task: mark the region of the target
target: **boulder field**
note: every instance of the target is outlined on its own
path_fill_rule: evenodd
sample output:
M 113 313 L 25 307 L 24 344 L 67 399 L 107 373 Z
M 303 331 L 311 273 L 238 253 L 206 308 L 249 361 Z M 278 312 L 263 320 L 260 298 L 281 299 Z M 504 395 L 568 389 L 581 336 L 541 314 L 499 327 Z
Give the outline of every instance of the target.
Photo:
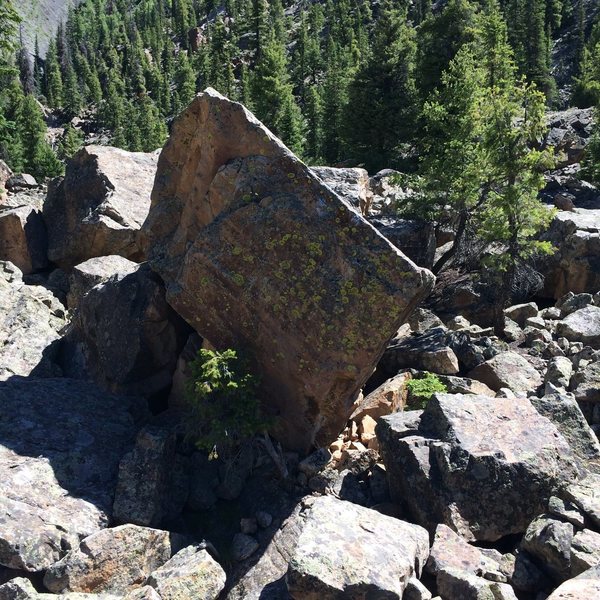
M 589 126 L 588 112 L 550 115 L 551 130 L 545 143 L 558 147 L 564 159 L 545 191 L 551 203 L 562 206 L 550 231 L 560 250 L 547 262 L 543 306 L 530 301 L 506 308 L 502 331 L 488 329 L 474 292 L 443 306 L 427 300 L 435 281 L 428 268 L 449 237 L 431 224 L 397 217 L 393 208 L 410 194 L 389 170 L 370 177 L 364 169 L 308 168 L 245 108 L 209 89 L 197 97 L 176 122 L 160 157 L 92 146 L 80 151 L 46 193 L 32 178 L 0 169 L 8 193 L 0 195 L 0 600 L 368 599 L 443 600 L 590 600 L 600 595 L 600 301 L 596 265 L 598 189 L 577 184 L 572 176 Z M 271 427 L 230 456 L 198 449 L 188 434 L 189 408 L 185 394 L 197 350 L 231 348 L 244 351 L 261 382 L 258 391 Z

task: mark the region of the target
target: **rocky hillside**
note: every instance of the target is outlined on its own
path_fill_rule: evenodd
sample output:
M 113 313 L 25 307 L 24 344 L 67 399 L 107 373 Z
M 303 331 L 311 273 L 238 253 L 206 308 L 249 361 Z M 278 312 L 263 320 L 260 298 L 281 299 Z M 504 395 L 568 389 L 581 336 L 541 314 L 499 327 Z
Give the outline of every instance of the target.
M 49 42 L 54 36 L 60 24 L 64 24 L 68 14 L 69 8 L 78 6 L 83 0 L 23 0 L 14 3 L 14 7 L 22 18 L 22 27 L 23 41 L 26 48 L 33 54 L 35 45 L 35 40 L 37 36 L 41 56 L 45 56 L 47 51 Z
M 0 201 L 0 600 L 113 600 L 377 598 L 414 599 L 589 600 L 600 596 L 600 267 L 600 190 L 575 176 L 592 127 L 589 109 L 550 114 L 546 143 L 556 151 L 559 168 L 546 174 L 545 202 L 558 208 L 547 235 L 558 249 L 541 267 L 546 283 L 535 300 L 506 307 L 500 331 L 489 326 L 495 309 L 476 279 L 461 277 L 437 285 L 429 269 L 448 243 L 449 233 L 427 222 L 399 217 L 396 208 L 412 194 L 387 170 L 370 177 L 364 169 L 308 168 L 247 110 L 210 89 L 198 96 L 177 120 L 161 155 L 94 146 L 83 147 L 46 189 L 28 175 L 14 174 L 0 164 L 5 193 Z M 196 356 L 199 350 L 245 350 L 262 408 L 258 426 L 251 396 L 225 391 L 202 404 L 218 370 L 201 370 Z M 250 390 L 247 378 L 234 380 L 234 389 Z

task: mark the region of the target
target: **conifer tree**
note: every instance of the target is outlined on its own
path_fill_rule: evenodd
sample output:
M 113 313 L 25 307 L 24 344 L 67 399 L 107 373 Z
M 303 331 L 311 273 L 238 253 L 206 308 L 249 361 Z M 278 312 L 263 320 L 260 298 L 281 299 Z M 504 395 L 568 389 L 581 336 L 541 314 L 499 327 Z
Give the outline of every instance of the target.
M 51 40 L 49 46 L 46 58 L 46 73 L 44 90 L 48 105 L 52 108 L 58 108 L 62 106 L 63 100 L 63 85 L 62 76 L 57 53 L 55 41 Z
M 353 158 L 372 172 L 387 167 L 398 168 L 401 164 L 401 144 L 411 141 L 417 110 L 417 98 L 415 78 L 416 45 L 414 31 L 407 22 L 406 14 L 397 10 L 388 2 L 384 6 L 375 27 L 370 55 L 359 69 L 350 84 L 346 114 L 346 147 L 352 148 Z
M 61 138 L 58 148 L 58 157 L 62 160 L 66 160 L 70 158 L 82 147 L 84 139 L 82 134 L 69 123 L 65 129 Z

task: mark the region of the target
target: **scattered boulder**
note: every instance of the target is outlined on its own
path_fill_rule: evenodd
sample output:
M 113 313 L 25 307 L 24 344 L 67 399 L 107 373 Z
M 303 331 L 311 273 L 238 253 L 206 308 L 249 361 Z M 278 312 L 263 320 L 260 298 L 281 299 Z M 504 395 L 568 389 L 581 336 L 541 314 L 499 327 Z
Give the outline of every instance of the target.
M 412 377 L 410 373 L 401 373 L 388 380 L 366 396 L 360 399 L 355 405 L 354 410 L 349 418 L 357 422 L 362 421 L 364 417 L 369 416 L 375 420 L 385 415 L 402 410 L 406 405 L 408 394 L 407 383 Z
M 306 520 L 291 559 L 287 576 L 288 589 L 292 598 L 307 600 L 328 597 L 367 596 L 402 599 L 405 588 L 413 575 L 419 577 L 429 554 L 429 541 L 427 532 L 419 526 L 407 523 L 362 507 L 330 497 L 322 497 L 315 500 L 306 516 Z
M 439 572 L 437 579 L 438 590 L 442 598 L 466 600 L 484 600 L 488 598 L 496 600 L 518 600 L 511 586 L 505 583 L 491 582 L 477 576 L 468 573 L 464 571 L 449 569 Z
M 537 317 L 539 310 L 537 305 L 534 301 L 530 303 L 515 305 L 504 310 L 504 315 L 522 327 L 525 327 L 527 319 Z
M 58 360 L 60 333 L 67 323 L 64 307 L 47 288 L 39 286 L 28 286 L 23 283 L 22 272 L 10 262 L 0 262 L 0 382 L 15 376 L 53 377 L 62 375 Z
M 181 550 L 164 564 L 152 572 L 147 581 L 149 585 L 156 589 L 161 600 L 183 600 L 187 599 L 202 600 L 216 600 L 225 586 L 226 576 L 224 571 L 205 549 L 194 546 L 189 546 Z
M 68 307 L 72 310 L 78 308 L 80 300 L 84 296 L 94 287 L 99 284 L 104 283 L 110 278 L 115 275 L 120 279 L 126 275 L 135 271 L 139 265 L 127 259 L 117 255 L 92 258 L 74 267 L 71 272 L 70 279 L 69 291 L 67 295 L 67 301 Z
M 397 373 L 399 369 L 414 368 L 444 375 L 456 375 L 459 371 L 459 361 L 454 351 L 449 345 L 447 333 L 445 328 L 437 327 L 427 331 L 422 335 L 408 337 L 387 347 L 378 367 L 387 373 Z
M 507 388 L 515 392 L 524 391 L 532 391 L 538 388 L 542 382 L 542 378 L 536 369 L 521 355 L 511 351 L 502 352 L 471 370 L 468 376 L 484 383 L 496 392 L 503 388 Z
M 18 267 L 25 275 L 46 267 L 48 263 L 46 254 L 47 250 L 46 230 L 40 213 L 31 206 L 23 206 L 5 209 L 0 208 L 0 260 L 10 261 Z
M 147 396 L 151 396 L 169 387 L 179 354 L 187 338 L 188 330 L 186 325 L 167 303 L 164 288 L 160 279 L 145 263 L 131 271 L 114 276 L 91 290 L 80 300 L 79 309 L 70 338 L 80 347 L 87 368 L 92 377 L 99 385 L 114 392 Z
M 565 390 L 569 389 L 570 380 L 573 373 L 573 363 L 569 358 L 562 356 L 558 356 L 553 358 L 548 362 L 547 369 L 544 379 L 544 383 L 550 383 Z
M 581 480 L 573 483 L 571 483 L 560 496 L 576 505 L 593 524 L 596 528 L 600 530 L 600 475 L 596 474 L 591 474 Z
M 118 463 L 132 442 L 137 428 L 131 411 L 139 412 L 137 401 L 111 395 L 101 391 L 90 383 L 66 379 L 14 379 L 0 384 L 0 524 L 0 565 L 27 571 L 39 571 L 47 568 L 60 559 L 83 538 L 107 526 L 112 512 L 112 499 L 116 484 Z
M 484 396 L 435 394 L 418 420 L 408 427 L 402 412 L 381 418 L 377 428 L 382 457 L 386 466 L 392 500 L 406 505 L 417 522 L 433 531 L 438 523 L 444 523 L 467 539 L 494 541 L 504 536 L 525 531 L 532 518 L 542 512 L 550 496 L 559 488 L 579 477 L 582 472 L 571 449 L 552 423 L 538 413 L 526 398 L 489 398 Z
M 179 548 L 173 545 L 172 536 L 169 532 L 129 524 L 100 531 L 83 539 L 79 545 L 68 552 L 65 557 L 51 566 L 44 575 L 44 586 L 55 594 L 67 591 L 92 593 L 101 592 L 124 593 L 145 582 L 149 575 L 159 567 L 168 561 Z
M 83 148 L 68 162 L 64 178 L 53 180 L 49 186 L 43 212 L 48 231 L 48 258 L 65 270 L 96 256 L 119 255 L 138 262 L 144 258 L 138 244 L 138 233 L 148 213 L 158 156 L 157 152 L 148 154 L 128 152 L 120 149 L 101 146 L 88 146 Z
M 0 159 L 0 201 L 3 197 L 5 185 L 8 179 L 13 175 L 12 171 L 4 161 Z
M 600 307 L 592 306 L 588 306 L 570 314 L 563 320 L 558 323 L 557 333 L 572 342 L 581 342 L 596 349 L 600 349 Z
M 349 417 L 356 394 L 372 372 L 386 344 L 415 306 L 430 291 L 434 278 L 429 272 L 415 266 L 321 181 L 240 104 L 234 103 L 210 89 L 196 97 L 173 125 L 172 134 L 160 157 L 151 208 L 143 229 L 150 261 L 167 285 L 167 299 L 177 312 L 216 348 L 234 347 L 247 351 L 261 376 L 261 394 L 269 411 L 277 415 L 272 432 L 291 449 L 306 450 L 314 445 L 323 447 L 335 439 Z

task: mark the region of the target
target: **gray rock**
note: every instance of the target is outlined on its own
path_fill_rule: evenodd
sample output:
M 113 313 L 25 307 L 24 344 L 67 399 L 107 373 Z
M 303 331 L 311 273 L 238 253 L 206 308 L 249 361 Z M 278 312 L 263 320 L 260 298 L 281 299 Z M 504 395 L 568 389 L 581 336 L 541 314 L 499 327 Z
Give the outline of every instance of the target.
M 134 449 L 123 457 L 120 463 L 118 479 L 113 507 L 113 516 L 118 523 L 130 523 L 146 526 L 158 526 L 167 510 L 166 501 L 168 487 L 175 457 L 176 434 L 174 430 L 157 426 L 146 426 L 138 433 Z
M 51 566 L 44 576 L 44 584 L 47 589 L 55 593 L 67 591 L 94 593 L 98 592 L 125 593 L 146 580 L 151 573 L 170 559 L 179 549 L 176 544 L 181 540 L 172 541 L 174 536 L 168 532 L 129 524 L 97 532 L 84 539 L 62 559 Z
M 553 585 L 552 581 L 548 574 L 539 568 L 527 552 L 521 550 L 517 552 L 513 570 L 510 574 L 510 581 L 513 587 L 519 591 L 532 593 L 536 594 L 541 591 L 548 591 Z
M 47 248 L 46 229 L 40 213 L 31 206 L 19 206 L 19 207 L 4 209 L 0 206 L 0 260 L 10 261 L 18 267 L 25 275 L 43 269 L 48 265 L 47 254 Z
M 111 277 L 117 275 L 119 279 L 130 273 L 134 272 L 138 268 L 137 264 L 127 259 L 117 255 L 112 255 L 93 258 L 75 266 L 71 271 L 69 292 L 67 296 L 67 302 L 70 309 L 77 308 L 82 297 L 94 287 L 99 284 L 105 282 Z
M 118 462 L 133 442 L 137 427 L 130 410 L 138 411 L 139 404 L 131 399 L 110 395 L 85 382 L 63 379 L 15 379 L 0 384 L 0 524 L 0 565 L 28 571 L 41 571 L 61 559 L 70 548 L 77 546 L 79 540 L 107 526 L 112 512 L 112 499 L 116 485 Z
M 436 394 L 429 402 L 419 420 L 417 432 L 405 426 L 403 415 L 391 415 L 380 419 L 377 429 L 381 452 L 387 470 L 392 500 L 398 503 L 406 503 L 417 522 L 433 531 L 437 523 L 444 523 L 468 539 L 494 541 L 506 535 L 525 531 L 532 518 L 544 509 L 549 498 L 558 489 L 580 476 L 582 471 L 573 452 L 554 424 L 538 413 L 526 398 L 490 398 L 481 396 Z
M 544 379 L 544 383 L 551 383 L 566 390 L 568 389 L 573 370 L 573 364 L 571 360 L 565 357 L 558 356 L 553 358 L 548 362 L 547 369 Z
M 9 177 L 5 184 L 6 189 L 10 191 L 16 191 L 22 189 L 36 188 L 38 184 L 36 180 L 32 175 L 24 173 L 16 174 Z
M 150 263 L 166 283 L 168 303 L 201 335 L 217 348 L 244 347 L 261 377 L 261 397 L 268 412 L 275 415 L 271 433 L 289 448 L 300 451 L 330 444 L 344 427 L 352 409 L 352 402 L 378 362 L 382 350 L 421 299 L 430 292 L 435 277 L 413 263 L 327 187 L 245 108 L 210 89 L 197 96 L 173 125 L 171 137 L 161 153 L 151 209 L 142 229 Z
M 21 577 L 15 578 L 7 582 L 0 586 L 0 600 L 36 600 L 37 596 L 37 592 L 29 580 Z
M 306 521 L 291 560 L 287 576 L 288 588 L 292 598 L 313 599 L 326 597 L 369 596 L 401 599 L 411 576 L 419 577 L 429 554 L 429 542 L 427 532 L 419 527 L 331 497 L 321 497 L 316 499 L 306 517 Z
M 566 440 L 575 454 L 591 469 L 600 470 L 600 443 L 588 424 L 576 400 L 569 394 L 550 394 L 541 398 L 531 397 L 531 402 L 538 412 L 552 421 L 558 430 Z
M 466 600 L 518 600 L 512 587 L 505 583 L 491 582 L 461 570 L 450 569 L 441 571 L 437 576 L 438 591 L 442 598 Z
M 459 371 L 459 361 L 454 351 L 449 345 L 445 327 L 436 327 L 421 335 L 404 339 L 397 343 L 394 343 L 387 348 L 380 362 L 379 366 L 384 372 L 392 374 L 406 368 L 412 368 L 444 375 L 456 375 Z
M 147 265 L 140 265 L 132 272 L 121 277 L 116 276 L 92 289 L 80 301 L 78 314 L 70 336 L 80 347 L 90 374 L 99 385 L 114 392 L 150 396 L 167 389 L 170 385 L 178 356 L 187 338 L 188 330 L 186 325 L 167 303 L 164 288 L 160 279 Z
M 578 529 L 582 529 L 584 527 L 585 519 L 581 511 L 572 503 L 554 496 L 549 499 L 548 508 L 548 513 L 572 524 Z
M 525 326 L 527 319 L 538 316 L 539 308 L 535 302 L 530 302 L 530 303 L 515 305 L 504 310 L 505 316 L 519 324 L 522 328 Z
M 584 529 L 575 534 L 573 538 L 570 551 L 571 557 L 571 575 L 575 576 L 579 575 L 593 566 L 600 565 L 600 533 L 588 529 Z
M 369 188 L 369 176 L 367 171 L 361 168 L 310 167 L 310 170 L 324 183 L 349 204 L 360 211 L 363 216 L 368 215 L 372 198 L 372 194 Z
M 139 230 L 148 213 L 150 205 L 150 197 L 157 165 L 158 153 L 134 153 L 115 148 L 99 146 L 87 146 L 79 151 L 67 164 L 65 178 L 51 181 L 43 211 L 44 219 L 48 228 L 49 259 L 66 270 L 93 257 L 117 254 L 137 262 L 144 259 L 138 243 Z
M 432 600 L 432 594 L 416 577 L 412 577 L 408 582 L 407 586 L 404 592 L 403 600 Z
M 503 388 L 508 388 L 515 392 L 524 391 L 530 391 L 534 390 L 540 386 L 542 382 L 542 378 L 538 372 L 523 356 L 511 351 L 503 352 L 474 368 L 468 375 L 471 378 L 481 381 L 490 387 L 492 390 L 497 391 Z
M 557 307 L 560 311 L 561 318 L 564 318 L 576 311 L 588 306 L 593 303 L 593 298 L 591 294 L 587 293 L 573 294 L 568 294 L 557 302 Z
M 412 313 L 407 322 L 413 333 L 420 335 L 433 328 L 441 327 L 445 327 L 442 321 L 430 310 L 422 308 L 418 308 Z
M 209 461 L 204 454 L 197 452 L 192 455 L 190 471 L 190 486 L 187 504 L 188 508 L 193 511 L 206 510 L 212 507 L 217 502 L 217 498 L 216 490 L 219 485 L 219 475 L 217 461 Z
M 600 307 L 592 306 L 588 306 L 572 313 L 558 323 L 558 334 L 566 338 L 572 342 L 581 342 L 596 349 L 600 349 Z
M 124 596 L 122 600 L 162 600 L 156 591 L 150 586 L 146 585 L 146 586 L 139 588 L 133 590 Z
M 571 545 L 573 540 L 574 530 L 573 525 L 547 515 L 542 515 L 535 518 L 527 529 L 521 543 L 522 548 L 535 558 L 556 581 L 564 581 L 570 577 L 571 559 Z
M 509 341 L 516 341 L 521 339 L 524 335 L 523 329 L 514 321 L 508 318 L 505 318 L 505 323 L 503 331 L 504 338 L 505 338 Z
M 600 403 L 600 360 L 589 364 L 573 375 L 570 388 L 578 402 L 583 403 Z
M 500 556 L 496 559 L 484 553 L 478 548 L 469 544 L 446 525 L 440 524 L 436 529 L 435 536 L 426 567 L 427 571 L 433 575 L 438 575 L 440 571 L 449 570 L 460 570 L 492 581 L 507 582 L 507 578 L 500 568 Z
M 600 529 L 600 475 L 596 474 L 591 474 L 579 481 L 571 484 L 560 494 L 560 496 L 576 505 L 594 524 L 596 528 Z
M 546 600 L 589 600 L 600 596 L 600 566 L 597 565 L 576 577 L 565 582 L 558 587 Z
M 226 576 L 224 571 L 205 549 L 190 546 L 181 550 L 148 577 L 147 583 L 158 591 L 161 600 L 216 600 L 225 586 Z
M 63 375 L 58 363 L 60 333 L 67 323 L 64 307 L 49 290 L 43 287 L 25 285 L 22 280 L 22 272 L 11 263 L 0 262 L 0 382 L 15 376 L 53 377 Z
M 438 377 L 442 383 L 446 386 L 447 393 L 454 394 L 469 394 L 489 396 L 491 397 L 495 395 L 494 391 L 490 389 L 487 385 L 477 380 L 468 378 L 442 375 Z
M 351 415 L 350 419 L 360 423 L 365 416 L 369 416 L 375 420 L 384 415 L 402 410 L 406 406 L 408 395 L 408 390 L 406 384 L 412 377 L 410 373 L 401 373 L 386 381 L 373 391 L 366 396 L 358 400 Z

